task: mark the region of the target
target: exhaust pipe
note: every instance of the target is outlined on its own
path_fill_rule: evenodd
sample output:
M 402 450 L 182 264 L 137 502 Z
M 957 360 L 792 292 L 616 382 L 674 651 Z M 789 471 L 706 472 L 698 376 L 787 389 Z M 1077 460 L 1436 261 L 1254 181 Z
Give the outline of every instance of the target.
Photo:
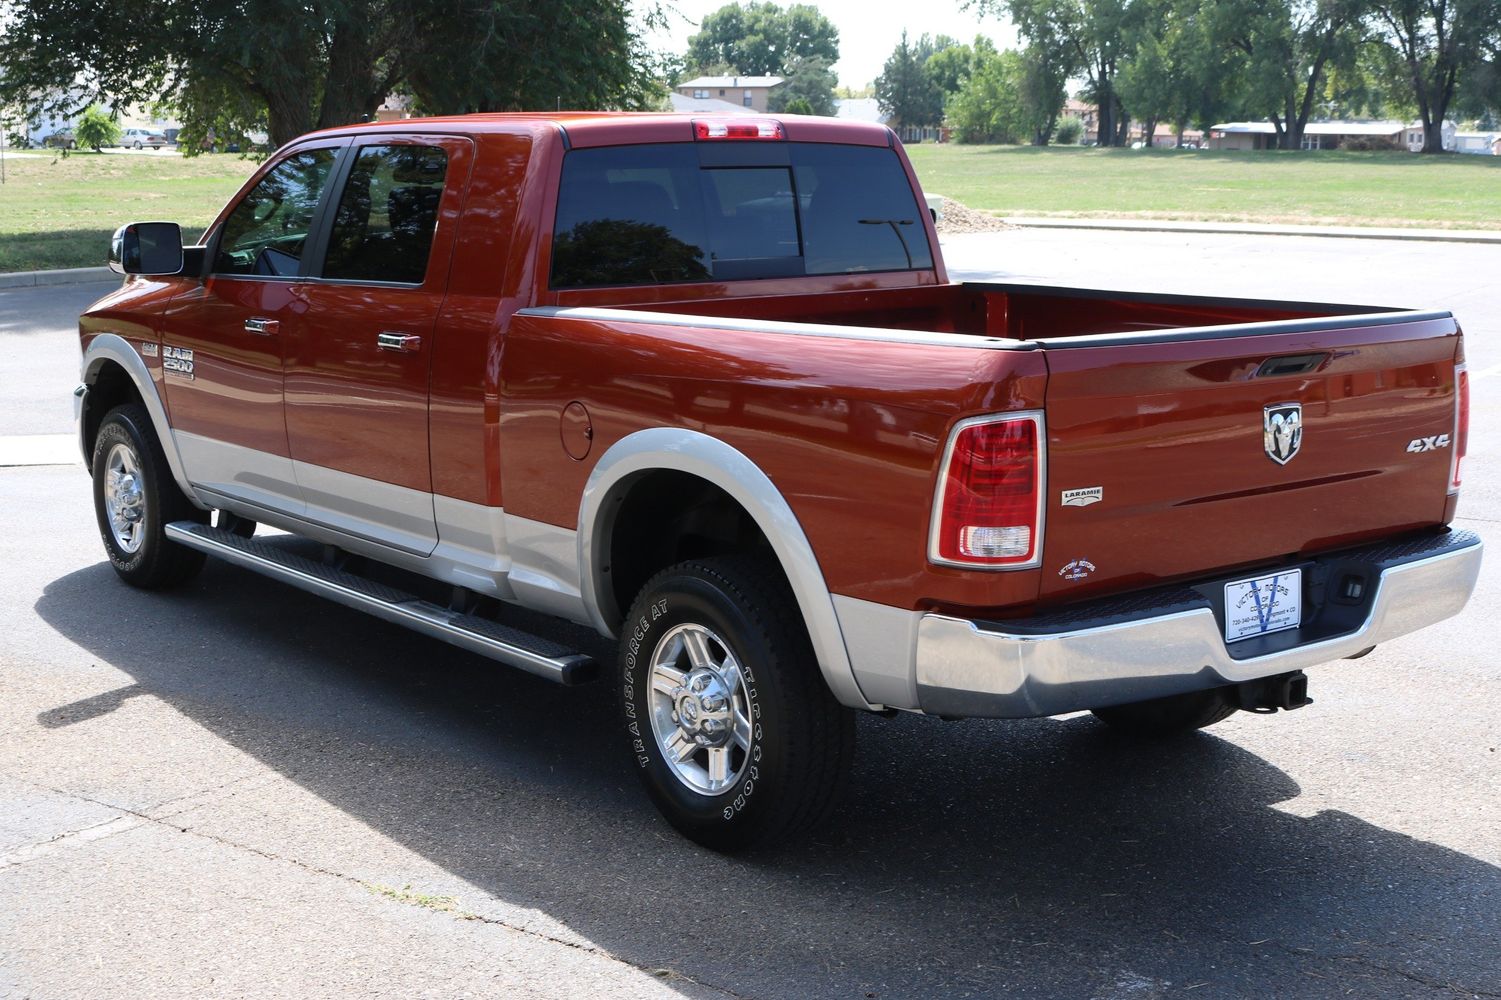
M 1304 671 L 1295 671 L 1237 685 L 1234 693 L 1239 709 L 1259 714 L 1270 714 L 1279 710 L 1290 711 L 1313 703 L 1308 696 L 1308 679 Z

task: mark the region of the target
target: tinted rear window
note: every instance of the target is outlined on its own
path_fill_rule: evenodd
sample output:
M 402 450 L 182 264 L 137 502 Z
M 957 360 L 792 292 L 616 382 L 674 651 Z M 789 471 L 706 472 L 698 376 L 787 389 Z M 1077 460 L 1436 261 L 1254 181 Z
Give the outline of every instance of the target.
M 565 158 L 555 226 L 551 283 L 555 289 L 923 269 L 933 266 L 920 209 L 895 152 L 889 148 L 809 144 L 761 144 L 745 149 L 743 163 L 729 145 L 684 143 L 574 150 Z

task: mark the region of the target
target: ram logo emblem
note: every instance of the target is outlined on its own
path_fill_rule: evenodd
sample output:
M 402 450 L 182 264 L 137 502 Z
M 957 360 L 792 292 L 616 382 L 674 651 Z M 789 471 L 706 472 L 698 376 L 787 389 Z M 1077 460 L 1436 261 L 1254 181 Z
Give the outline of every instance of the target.
M 1300 450 L 1302 435 L 1302 423 L 1301 404 L 1294 402 L 1264 406 L 1264 448 L 1267 455 L 1279 465 L 1286 465 Z

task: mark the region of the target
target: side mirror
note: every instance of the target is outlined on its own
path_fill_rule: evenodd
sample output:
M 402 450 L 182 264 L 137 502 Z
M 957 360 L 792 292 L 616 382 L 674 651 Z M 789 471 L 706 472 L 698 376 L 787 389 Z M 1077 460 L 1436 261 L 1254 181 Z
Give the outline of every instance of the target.
M 109 268 L 118 274 L 171 275 L 182 273 L 184 258 L 181 231 L 178 224 L 167 222 L 138 222 L 119 227 L 112 237 L 109 259 Z

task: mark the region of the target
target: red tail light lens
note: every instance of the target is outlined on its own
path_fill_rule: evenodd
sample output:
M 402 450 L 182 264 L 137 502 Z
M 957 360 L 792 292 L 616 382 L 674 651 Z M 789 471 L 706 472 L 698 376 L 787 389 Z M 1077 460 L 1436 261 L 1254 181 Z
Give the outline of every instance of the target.
M 941 472 L 929 548 L 929 561 L 953 565 L 1002 568 L 1021 568 L 1038 564 L 1041 544 L 1043 479 L 1042 422 L 1040 414 L 1027 414 L 977 418 L 959 423 L 951 437 Z
M 767 119 L 738 119 L 733 121 L 723 120 L 693 120 L 695 138 L 699 140 L 765 140 L 778 141 L 784 139 L 784 133 L 780 122 Z
M 1461 363 L 1455 367 L 1456 381 L 1456 411 L 1452 471 L 1450 489 L 1451 494 L 1460 490 L 1462 482 L 1462 465 L 1467 452 L 1470 406 L 1470 387 L 1467 366 Z

